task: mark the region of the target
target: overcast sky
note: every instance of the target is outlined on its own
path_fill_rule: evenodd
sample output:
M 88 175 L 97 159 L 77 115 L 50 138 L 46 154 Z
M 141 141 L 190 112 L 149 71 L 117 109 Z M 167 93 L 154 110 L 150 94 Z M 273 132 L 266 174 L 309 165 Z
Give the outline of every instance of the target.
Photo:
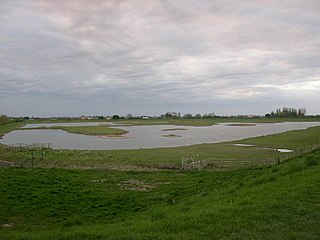
M 130 113 L 134 115 L 158 115 L 170 111 L 185 113 L 248 114 L 264 114 L 280 107 L 305 107 L 308 114 L 320 114 L 320 0 L 216 0 L 67 0 L 0 0 L 0 114 L 15 116 L 64 116 L 124 114 Z

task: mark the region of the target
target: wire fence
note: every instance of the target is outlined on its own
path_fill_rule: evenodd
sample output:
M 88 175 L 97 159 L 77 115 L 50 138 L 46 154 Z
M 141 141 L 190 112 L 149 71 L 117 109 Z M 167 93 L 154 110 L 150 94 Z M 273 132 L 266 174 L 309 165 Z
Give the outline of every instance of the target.
M 5 146 L 8 148 L 16 149 L 18 148 L 19 150 L 26 149 L 39 149 L 44 148 L 51 149 L 51 143 L 36 143 L 28 144 L 20 143 L 16 143 L 14 144 L 9 144 Z
M 51 143 L 34 143 L 29 145 L 27 144 L 18 143 L 5 146 L 10 150 L 17 150 L 26 151 L 27 155 L 26 159 L 18 163 L 14 163 L 2 161 L 0 165 L 4 166 L 9 165 L 15 166 L 38 167 L 76 168 L 91 169 L 116 169 L 127 170 L 152 169 L 193 170 L 191 169 L 229 169 L 244 168 L 268 166 L 278 164 L 290 158 L 298 156 L 320 148 L 320 144 L 314 144 L 304 148 L 296 149 L 292 152 L 283 153 L 276 157 L 264 158 L 214 158 L 216 157 L 201 159 L 199 155 L 195 157 L 191 156 L 183 156 L 179 165 L 179 162 L 155 163 L 125 164 L 121 163 L 117 164 L 110 162 L 101 163 L 95 162 L 85 162 L 69 161 L 46 159 L 46 155 L 51 147 Z
M 298 156 L 312 151 L 320 148 L 320 144 L 313 144 L 313 145 L 303 148 L 298 149 L 276 157 L 268 158 L 248 158 L 244 159 L 238 158 L 213 158 L 199 159 L 199 157 L 183 156 L 181 162 L 181 170 L 201 169 L 205 168 L 222 169 L 238 168 L 249 167 L 256 167 L 273 165 L 278 164 L 290 158 Z

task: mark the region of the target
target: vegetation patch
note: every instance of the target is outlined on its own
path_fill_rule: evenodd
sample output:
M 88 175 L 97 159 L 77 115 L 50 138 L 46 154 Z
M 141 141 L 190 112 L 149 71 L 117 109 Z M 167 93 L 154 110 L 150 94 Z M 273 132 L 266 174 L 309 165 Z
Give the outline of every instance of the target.
M 184 131 L 189 129 L 183 128 L 171 128 L 169 129 L 164 129 L 160 131 Z
M 250 126 L 248 127 L 252 126 L 256 126 L 258 124 L 248 123 L 235 123 L 233 124 L 225 124 L 228 126 Z
M 109 137 L 118 137 L 128 133 L 128 131 L 121 129 L 117 128 L 113 128 L 106 124 L 99 124 L 101 125 L 93 126 L 52 126 L 50 127 L 42 126 L 35 128 L 22 128 L 19 130 L 26 130 L 47 129 L 57 129 L 65 131 L 72 133 L 88 135 L 102 136 Z
M 171 134 L 166 134 L 168 135 L 163 135 L 163 137 L 174 138 L 179 137 L 183 137 L 181 135 Z

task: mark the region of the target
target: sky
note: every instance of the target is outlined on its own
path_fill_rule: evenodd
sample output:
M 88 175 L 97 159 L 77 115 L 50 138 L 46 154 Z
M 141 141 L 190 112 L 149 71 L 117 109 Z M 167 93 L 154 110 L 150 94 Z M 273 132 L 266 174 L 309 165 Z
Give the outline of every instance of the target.
M 220 115 L 255 114 L 263 115 L 280 107 L 307 108 L 307 114 L 320 114 L 320 0 L 312 0 L 170 0 L 0 0 L 0 113 L 12 116 L 64 116 L 128 114 L 139 115 L 159 115 L 167 112 L 196 113 L 214 113 Z

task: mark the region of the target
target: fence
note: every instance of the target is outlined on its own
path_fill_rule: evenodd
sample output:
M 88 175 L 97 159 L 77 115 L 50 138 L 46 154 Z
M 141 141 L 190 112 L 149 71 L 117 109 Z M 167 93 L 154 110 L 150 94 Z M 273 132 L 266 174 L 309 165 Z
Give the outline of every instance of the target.
M 281 162 L 279 158 L 252 159 L 245 159 L 223 158 L 210 158 L 202 160 L 195 160 L 191 157 L 190 156 L 188 157 L 183 157 L 181 166 L 182 165 L 181 169 L 184 170 L 196 169 L 209 168 L 238 168 L 243 167 L 264 166 L 276 164 Z
M 276 157 L 270 158 L 255 159 L 253 158 L 249 159 L 223 158 L 214 158 L 200 159 L 199 156 L 195 157 L 190 156 L 186 156 L 182 157 L 181 164 L 181 170 L 200 169 L 204 168 L 225 169 L 235 168 L 250 167 L 255 167 L 272 165 L 279 164 L 284 161 L 290 158 L 298 156 L 312 151 L 320 148 L 320 144 L 314 144 L 305 148 L 301 148 L 289 153 L 289 152 L 284 155 L 280 155 Z
M 34 143 L 30 144 L 16 143 L 17 144 L 12 144 L 6 145 L 6 148 L 10 150 L 14 150 L 19 149 L 19 151 L 26 150 L 30 152 L 30 158 L 29 158 L 25 160 L 20 164 L 23 166 L 37 166 L 40 160 L 45 160 L 45 156 L 46 152 L 47 149 L 51 149 L 51 143 Z
M 51 143 L 37 143 L 27 144 L 21 143 L 17 143 L 15 144 L 9 144 L 5 146 L 8 148 L 15 148 L 13 149 L 19 148 L 20 150 L 23 149 L 40 149 L 45 148 L 50 149 L 51 147 Z
M 174 164 L 155 164 L 140 165 L 142 166 L 136 165 L 124 166 L 125 169 L 147 168 L 164 169 L 178 169 L 185 170 L 209 168 L 218 169 L 229 169 L 236 168 L 255 167 L 279 164 L 287 159 L 301 155 L 320 148 L 320 144 L 314 144 L 304 148 L 297 149 L 293 152 L 283 153 L 279 153 L 279 156 L 270 158 L 263 158 L 259 159 L 251 158 L 244 159 L 236 158 L 211 158 L 201 159 L 199 155 L 195 157 L 187 156 L 182 157 L 181 165 L 177 162 Z M 16 144 L 7 145 L 7 148 L 14 150 L 20 149 L 21 150 L 26 150 L 27 154 L 31 153 L 28 158 L 21 163 L 21 165 L 26 166 L 53 167 L 66 167 L 87 168 L 111 168 L 118 169 L 124 167 L 119 165 L 112 166 L 108 164 L 86 163 L 79 163 L 75 162 L 71 166 L 69 161 L 65 162 L 56 160 L 49 160 L 45 159 L 46 151 L 51 148 L 51 143 L 34 143 L 30 145 L 26 144 L 18 143 Z
M 208 165 L 208 161 L 207 159 L 203 160 L 198 160 L 200 159 L 194 160 L 194 158 L 190 156 L 186 156 L 188 157 L 182 157 L 182 165 L 181 169 L 186 170 L 197 168 L 197 169 L 201 169 L 207 166 Z

